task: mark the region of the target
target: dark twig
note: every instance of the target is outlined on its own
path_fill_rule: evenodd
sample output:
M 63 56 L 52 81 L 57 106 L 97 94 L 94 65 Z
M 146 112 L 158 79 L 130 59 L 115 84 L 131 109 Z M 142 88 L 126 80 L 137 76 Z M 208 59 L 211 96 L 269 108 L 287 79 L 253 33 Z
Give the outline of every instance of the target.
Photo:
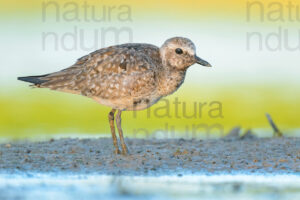
M 279 130 L 277 126 L 272 119 L 271 115 L 267 113 L 266 112 L 266 116 L 267 118 L 269 123 L 274 131 L 274 136 L 282 137 L 283 135 L 281 131 Z

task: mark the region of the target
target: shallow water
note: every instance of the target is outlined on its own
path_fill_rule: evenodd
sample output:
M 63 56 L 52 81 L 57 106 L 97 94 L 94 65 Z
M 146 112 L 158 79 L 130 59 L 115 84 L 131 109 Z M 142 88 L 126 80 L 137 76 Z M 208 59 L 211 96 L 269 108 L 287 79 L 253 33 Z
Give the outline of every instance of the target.
M 300 176 L 296 175 L 265 175 L 261 174 L 253 175 L 242 174 L 230 175 L 219 175 L 173 176 L 160 176 L 156 177 L 152 176 L 117 176 L 95 175 L 72 175 L 32 174 L 20 174 L 16 175 L 2 174 L 0 177 L 0 199 L 38 199 L 55 200 L 62 199 L 66 200 L 87 199 L 174 199 L 218 199 L 222 200 L 229 199 L 254 199 L 258 200 L 285 199 L 289 200 L 296 199 L 300 199 Z

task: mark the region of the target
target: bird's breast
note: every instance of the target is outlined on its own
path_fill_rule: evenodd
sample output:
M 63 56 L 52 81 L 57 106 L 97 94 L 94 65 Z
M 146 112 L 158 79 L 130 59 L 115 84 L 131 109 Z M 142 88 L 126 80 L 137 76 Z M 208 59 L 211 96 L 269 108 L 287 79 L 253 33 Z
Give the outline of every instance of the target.
M 165 74 L 159 78 L 158 90 L 158 94 L 162 96 L 166 96 L 171 94 L 175 92 L 183 83 L 185 78 L 185 70 L 184 72 L 178 71 L 174 71 L 176 72 L 170 72 Z

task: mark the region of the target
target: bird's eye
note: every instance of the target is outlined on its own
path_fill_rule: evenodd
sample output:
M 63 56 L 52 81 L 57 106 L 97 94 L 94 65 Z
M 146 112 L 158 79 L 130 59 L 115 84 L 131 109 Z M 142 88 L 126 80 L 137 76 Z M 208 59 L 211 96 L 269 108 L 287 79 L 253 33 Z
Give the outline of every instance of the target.
M 182 54 L 183 52 L 184 51 L 180 48 L 178 48 L 174 51 L 178 54 Z

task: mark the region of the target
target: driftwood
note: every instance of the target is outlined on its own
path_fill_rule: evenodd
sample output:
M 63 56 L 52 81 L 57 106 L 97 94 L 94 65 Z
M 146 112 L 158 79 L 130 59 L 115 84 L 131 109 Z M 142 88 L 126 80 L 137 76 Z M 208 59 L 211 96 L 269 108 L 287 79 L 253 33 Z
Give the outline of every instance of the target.
M 266 112 L 266 116 L 268 120 L 268 121 L 272 128 L 274 132 L 274 136 L 281 137 L 284 135 L 282 133 L 272 119 L 271 115 L 267 113 Z

